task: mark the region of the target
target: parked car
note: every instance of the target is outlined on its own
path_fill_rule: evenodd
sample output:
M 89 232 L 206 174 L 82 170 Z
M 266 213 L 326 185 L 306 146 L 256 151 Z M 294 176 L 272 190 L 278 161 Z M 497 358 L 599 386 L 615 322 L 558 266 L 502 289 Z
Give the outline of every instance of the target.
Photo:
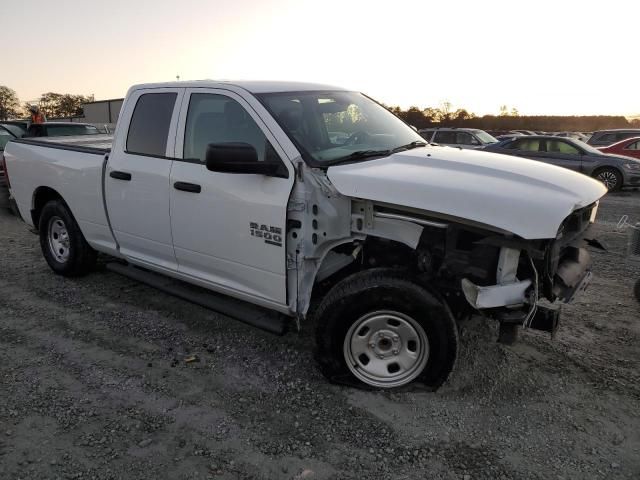
M 401 387 L 416 379 L 433 388 L 445 382 L 455 363 L 458 346 L 457 321 L 479 310 L 500 323 L 504 341 L 521 325 L 555 333 L 560 313 L 538 300 L 566 302 L 584 289 L 591 275 L 589 255 L 581 241 L 597 214 L 598 201 L 607 191 L 601 183 L 568 170 L 481 151 L 430 146 L 406 123 L 363 94 L 321 85 L 277 82 L 224 82 L 204 81 L 132 86 L 123 104 L 113 143 L 99 147 L 83 137 L 18 139 L 9 143 L 5 152 L 8 176 L 22 219 L 39 232 L 42 254 L 54 273 L 73 277 L 91 272 L 98 251 L 120 259 L 108 268 L 272 332 L 283 333 L 289 322 L 299 328 L 310 315 L 317 326 L 317 360 L 329 380 L 378 388 Z M 164 275 L 209 289 L 217 294 L 170 282 Z M 343 123 L 350 111 L 358 111 L 366 121 Z M 351 134 L 332 140 L 328 131 Z
M 31 122 L 28 120 L 5 120 L 7 121 L 2 121 L 2 124 L 6 126 L 7 125 L 12 125 L 20 128 L 25 132 L 27 131 L 29 126 Z
M 528 130 L 517 129 L 512 131 L 517 132 L 518 132 L 524 135 L 536 135 L 536 132 L 529 130 Z
M 43 124 L 30 124 L 25 137 L 53 137 L 66 136 L 89 135 L 96 135 L 101 133 L 96 127 L 90 124 L 65 122 L 47 122 Z
M 603 146 L 608 146 L 612 144 L 628 138 L 640 136 L 640 129 L 615 129 L 611 130 L 603 130 L 594 132 L 587 142 L 588 144 L 596 147 Z
M 613 144 L 609 146 L 605 147 L 598 147 L 598 150 L 604 153 L 610 154 L 621 155 L 635 158 L 640 159 L 640 136 L 636 137 L 632 137 Z
M 9 193 L 5 173 L 3 156 L 5 147 L 9 141 L 17 138 L 7 126 L 0 125 L 0 208 L 9 208 Z
M 572 138 L 586 143 L 588 141 L 589 137 L 585 136 L 585 135 L 579 132 L 559 132 L 554 135 L 555 136 L 565 138 Z
M 419 131 L 420 135 L 429 142 L 445 146 L 450 146 L 464 148 L 478 148 L 498 142 L 496 138 L 490 135 L 483 130 L 467 128 L 428 128 Z
M 503 141 L 509 139 L 513 139 L 511 138 L 526 136 L 526 135 L 519 132 L 509 132 L 511 133 L 507 133 L 496 136 L 494 135 L 495 138 L 499 141 Z
M 640 186 L 640 161 L 624 156 L 607 154 L 575 139 L 552 136 L 528 136 L 504 141 L 487 147 L 484 150 L 522 157 L 540 161 L 576 171 L 600 180 L 608 189 L 613 191 L 618 190 L 624 186 Z
M 16 138 L 21 138 L 27 133 L 27 129 L 21 126 L 14 123 L 8 122 L 0 122 L 0 126 L 12 133 Z

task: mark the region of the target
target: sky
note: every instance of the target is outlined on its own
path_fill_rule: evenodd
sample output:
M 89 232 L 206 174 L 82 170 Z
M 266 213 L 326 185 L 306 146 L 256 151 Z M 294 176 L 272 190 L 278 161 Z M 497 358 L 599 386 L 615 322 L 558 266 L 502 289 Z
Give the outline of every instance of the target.
M 26 1 L 0 0 L 2 7 L 0 83 L 14 89 L 22 101 L 36 100 L 43 92 L 95 95 L 96 99 L 122 98 L 131 84 L 163 81 L 200 79 L 287 80 L 331 84 L 361 91 L 388 105 L 428 107 L 448 102 L 455 108 L 465 108 L 477 114 L 497 114 L 502 104 L 528 115 L 586 115 L 591 114 L 640 115 L 639 48 L 640 3 L 636 0 L 581 1 L 415 0 L 230 0 L 32 0 Z

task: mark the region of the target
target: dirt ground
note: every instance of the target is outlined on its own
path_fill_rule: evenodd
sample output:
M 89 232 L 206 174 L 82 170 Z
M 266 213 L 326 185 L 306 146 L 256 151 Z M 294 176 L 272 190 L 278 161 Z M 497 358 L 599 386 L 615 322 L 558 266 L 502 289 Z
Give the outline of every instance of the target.
M 633 299 L 632 285 L 640 275 L 640 268 L 624 264 L 625 235 L 615 232 L 615 223 L 624 212 L 640 222 L 640 191 L 608 196 L 601 204 L 598 236 L 611 247 L 608 253 L 595 253 L 595 279 L 589 290 L 576 303 L 565 307 L 563 322 L 555 341 L 538 332 L 523 332 L 521 342 L 511 348 L 496 344 L 496 326 L 478 318 L 461 324 L 461 357 L 451 380 L 436 393 L 392 393 L 359 391 L 326 383 L 313 362 L 313 328 L 307 324 L 302 333 L 275 337 L 103 270 L 73 281 L 54 275 L 42 259 L 37 238 L 7 212 L 0 215 L 0 479 L 382 479 L 640 479 L 640 304 Z M 185 362 L 193 354 L 198 362 Z

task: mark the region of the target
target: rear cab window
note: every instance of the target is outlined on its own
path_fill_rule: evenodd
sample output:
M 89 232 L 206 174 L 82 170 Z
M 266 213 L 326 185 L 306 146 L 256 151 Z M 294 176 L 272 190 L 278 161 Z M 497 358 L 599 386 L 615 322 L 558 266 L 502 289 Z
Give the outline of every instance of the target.
M 172 117 L 178 93 L 172 92 L 163 92 L 161 93 L 145 93 L 138 98 L 129 127 L 126 144 L 126 153 L 159 157 L 165 157 L 166 153 L 168 137 Z

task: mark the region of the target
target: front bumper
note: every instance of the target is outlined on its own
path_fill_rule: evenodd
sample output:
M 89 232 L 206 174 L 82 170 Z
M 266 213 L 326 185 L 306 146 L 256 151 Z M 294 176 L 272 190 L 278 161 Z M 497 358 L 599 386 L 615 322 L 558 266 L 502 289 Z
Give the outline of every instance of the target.
M 565 251 L 554 277 L 553 293 L 556 299 L 564 303 L 570 303 L 576 296 L 587 288 L 591 280 L 592 275 L 591 270 L 591 258 L 587 250 L 583 248 L 572 247 L 568 247 Z
M 625 171 L 623 177 L 623 186 L 628 187 L 636 186 L 640 186 L 640 172 L 636 171 L 631 172 L 629 171 Z

